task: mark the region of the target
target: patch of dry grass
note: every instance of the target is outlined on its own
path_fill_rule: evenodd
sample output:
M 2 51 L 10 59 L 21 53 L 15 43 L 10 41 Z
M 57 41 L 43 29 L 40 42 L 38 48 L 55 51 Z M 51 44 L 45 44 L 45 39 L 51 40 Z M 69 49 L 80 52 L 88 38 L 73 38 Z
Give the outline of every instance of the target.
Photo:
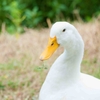
M 0 37 L 0 100 L 31 100 L 38 95 L 39 91 L 40 88 L 51 65 L 58 56 L 62 53 L 63 49 L 60 47 L 50 59 L 44 63 L 39 60 L 39 57 L 41 53 L 45 47 L 47 43 L 50 29 L 46 29 L 36 30 L 27 29 L 25 33 L 26 34 L 18 35 L 11 36 L 7 34 L 1 34 Z M 85 43 L 85 52 L 84 59 L 82 63 L 82 72 L 88 73 L 99 77 L 100 78 L 99 70 L 100 64 L 100 24 L 99 20 L 95 20 L 95 21 L 88 23 L 81 23 L 75 22 L 73 23 L 78 30 L 82 36 Z

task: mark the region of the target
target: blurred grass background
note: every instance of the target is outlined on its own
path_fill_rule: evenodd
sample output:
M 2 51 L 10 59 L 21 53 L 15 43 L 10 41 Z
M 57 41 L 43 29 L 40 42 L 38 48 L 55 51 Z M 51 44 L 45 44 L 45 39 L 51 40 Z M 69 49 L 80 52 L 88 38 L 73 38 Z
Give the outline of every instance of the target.
M 63 52 L 63 48 L 60 47 L 48 61 L 42 62 L 39 59 L 39 57 L 46 45 L 48 40 L 50 28 L 52 24 L 53 23 L 57 21 L 67 21 L 71 23 L 77 28 L 81 35 L 84 41 L 85 45 L 85 52 L 82 64 L 82 68 L 81 70 L 82 72 L 90 74 L 98 78 L 100 78 L 100 1 L 98 0 L 88 0 L 90 1 L 84 0 L 71 0 L 42 0 L 44 1 L 36 0 L 1 0 L 0 3 L 0 100 L 37 100 L 38 94 L 41 86 L 48 72 L 50 67 L 57 57 Z

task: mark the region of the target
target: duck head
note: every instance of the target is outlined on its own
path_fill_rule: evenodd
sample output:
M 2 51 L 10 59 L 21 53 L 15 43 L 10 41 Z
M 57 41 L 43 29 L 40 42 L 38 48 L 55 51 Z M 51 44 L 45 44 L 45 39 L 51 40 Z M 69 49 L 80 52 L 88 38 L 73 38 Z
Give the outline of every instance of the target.
M 80 35 L 74 26 L 67 22 L 57 22 L 54 24 L 53 25 L 50 31 L 50 36 L 48 44 L 46 48 L 42 54 L 41 53 L 40 60 L 45 60 L 51 57 L 51 56 L 54 52 L 60 45 L 64 47 L 65 49 L 70 51 L 71 50 L 72 52 L 80 49 L 83 49 L 84 45 L 83 41 Z

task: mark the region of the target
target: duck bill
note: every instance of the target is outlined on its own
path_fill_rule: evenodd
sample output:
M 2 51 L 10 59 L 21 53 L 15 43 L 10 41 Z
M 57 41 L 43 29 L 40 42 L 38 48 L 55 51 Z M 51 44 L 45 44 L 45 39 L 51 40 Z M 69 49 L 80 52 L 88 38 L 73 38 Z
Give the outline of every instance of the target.
M 52 38 L 49 38 L 48 44 L 46 48 L 43 52 L 40 57 L 40 60 L 43 60 L 41 61 L 49 59 L 55 51 L 59 46 L 59 43 L 58 45 L 56 37 Z

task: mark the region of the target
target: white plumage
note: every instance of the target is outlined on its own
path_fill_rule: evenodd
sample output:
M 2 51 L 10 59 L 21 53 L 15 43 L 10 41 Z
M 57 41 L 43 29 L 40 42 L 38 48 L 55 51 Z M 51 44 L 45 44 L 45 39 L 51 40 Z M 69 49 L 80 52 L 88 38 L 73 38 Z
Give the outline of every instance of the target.
M 67 22 L 56 22 L 52 27 L 50 33 L 50 37 L 52 38 L 56 37 L 57 41 L 57 43 L 64 47 L 64 51 L 57 59 L 51 67 L 51 68 L 40 91 L 39 98 L 39 100 L 100 100 L 100 80 L 92 76 L 85 74 L 84 74 L 80 72 L 82 57 L 83 59 L 84 49 L 84 43 L 80 35 L 74 26 L 72 25 Z M 40 58 L 42 58 L 41 56 Z M 91 69 L 91 66 L 90 67 Z

